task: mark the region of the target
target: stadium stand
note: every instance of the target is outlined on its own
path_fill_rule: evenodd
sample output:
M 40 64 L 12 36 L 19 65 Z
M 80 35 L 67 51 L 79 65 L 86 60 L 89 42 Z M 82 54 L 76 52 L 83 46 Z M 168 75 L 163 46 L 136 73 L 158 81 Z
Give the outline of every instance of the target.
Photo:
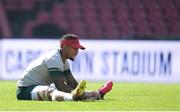
M 74 33 L 78 35 L 83 38 L 94 39 L 180 39 L 180 0 L 2 0 L 3 8 L 7 15 L 8 21 L 11 27 L 12 32 L 14 36 L 32 37 L 35 36 L 56 36 L 59 29 L 59 34 L 70 33 Z M 56 31 L 52 32 L 48 31 L 44 34 L 40 35 L 43 31 L 34 33 L 34 27 L 40 25 L 40 23 L 47 24 L 51 24 L 55 26 Z M 49 18 L 49 20 L 45 19 Z M 41 14 L 44 13 L 44 15 Z
M 9 38 L 11 37 L 11 33 L 9 25 L 6 17 L 5 12 L 2 6 L 2 4 L 0 1 L 0 38 L 4 37 Z
M 39 11 L 34 21 L 29 21 L 25 23 L 27 24 L 25 24 L 23 32 L 25 37 L 36 38 L 57 38 L 61 33 L 61 35 L 65 34 L 63 32 L 55 22 L 52 22 L 48 12 L 46 11 Z

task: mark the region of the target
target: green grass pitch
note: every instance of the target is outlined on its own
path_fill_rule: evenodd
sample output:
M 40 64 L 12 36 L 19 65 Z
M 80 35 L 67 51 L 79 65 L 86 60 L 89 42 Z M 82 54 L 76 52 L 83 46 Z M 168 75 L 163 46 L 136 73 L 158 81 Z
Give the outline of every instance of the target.
M 120 110 L 126 111 L 130 111 L 128 110 L 135 111 L 141 110 L 144 111 L 149 111 L 153 110 L 158 111 L 176 111 L 176 110 L 180 111 L 180 82 L 179 84 L 147 83 L 132 83 L 114 82 L 113 90 L 105 96 L 105 100 L 101 100 L 92 102 L 73 101 L 63 102 L 39 101 L 20 101 L 16 100 L 15 94 L 16 88 L 16 82 L 14 81 L 0 81 L 0 111 L 10 111 L 8 110 L 15 111 L 27 111 L 25 110 L 32 111 L 40 111 L 38 110 L 44 111 L 42 110 L 49 111 L 66 111 L 64 110 L 72 111 L 76 110 L 77 111 L 122 111 Z M 91 90 L 95 90 L 100 87 L 103 83 L 104 82 L 87 82 L 87 89 Z

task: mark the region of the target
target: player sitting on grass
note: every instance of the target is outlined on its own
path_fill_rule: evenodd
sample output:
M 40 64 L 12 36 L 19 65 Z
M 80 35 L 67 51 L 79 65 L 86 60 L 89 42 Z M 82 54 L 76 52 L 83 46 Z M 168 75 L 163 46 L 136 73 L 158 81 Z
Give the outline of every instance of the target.
M 112 82 L 107 82 L 106 84 L 96 91 L 85 91 L 86 86 L 86 82 L 84 80 L 79 83 L 76 81 L 71 72 L 69 64 L 67 60 L 68 59 L 72 60 L 73 61 L 78 53 L 79 48 L 80 49 L 84 50 L 86 48 L 81 45 L 80 46 L 79 40 L 77 36 L 73 34 L 67 34 L 63 36 L 62 36 L 60 40 L 60 48 L 53 50 L 46 54 L 38 58 L 31 63 L 23 73 L 22 77 L 18 80 L 17 84 L 17 88 L 16 95 L 18 100 L 47 100 L 51 101 L 78 100 L 87 100 L 92 98 L 93 99 L 103 99 L 104 95 L 112 89 Z

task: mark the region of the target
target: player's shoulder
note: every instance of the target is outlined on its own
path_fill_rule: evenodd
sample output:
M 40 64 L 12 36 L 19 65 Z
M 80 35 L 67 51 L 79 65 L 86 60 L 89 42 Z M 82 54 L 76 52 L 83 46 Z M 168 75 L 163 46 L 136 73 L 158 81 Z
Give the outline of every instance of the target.
M 49 68 L 58 68 L 62 69 L 63 68 L 63 64 L 60 53 L 58 50 L 58 49 L 54 50 L 51 51 L 47 54 L 45 59 L 44 62 Z
M 46 62 L 46 61 L 51 60 L 59 60 L 60 56 L 60 55 L 57 49 L 52 49 L 54 50 L 51 50 L 42 55 L 40 58 Z
M 59 49 L 52 49 L 54 50 L 50 50 L 45 56 L 50 58 L 55 57 L 59 57 L 60 55 L 59 51 L 57 50 Z

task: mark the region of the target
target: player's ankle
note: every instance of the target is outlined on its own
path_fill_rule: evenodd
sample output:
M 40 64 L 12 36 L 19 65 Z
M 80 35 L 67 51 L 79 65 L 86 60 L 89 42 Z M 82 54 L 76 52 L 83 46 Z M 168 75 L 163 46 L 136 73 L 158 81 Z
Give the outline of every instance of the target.
M 98 91 L 100 97 L 98 98 L 100 99 L 104 99 L 104 95 L 106 95 L 100 91 Z
M 83 96 L 77 96 L 73 95 L 73 100 L 75 101 L 79 101 L 83 100 Z
M 105 94 L 106 94 L 112 89 L 113 83 L 112 81 L 110 81 L 106 82 L 101 88 L 99 88 L 98 92 L 99 90 L 99 94 L 102 99 L 104 98 Z

